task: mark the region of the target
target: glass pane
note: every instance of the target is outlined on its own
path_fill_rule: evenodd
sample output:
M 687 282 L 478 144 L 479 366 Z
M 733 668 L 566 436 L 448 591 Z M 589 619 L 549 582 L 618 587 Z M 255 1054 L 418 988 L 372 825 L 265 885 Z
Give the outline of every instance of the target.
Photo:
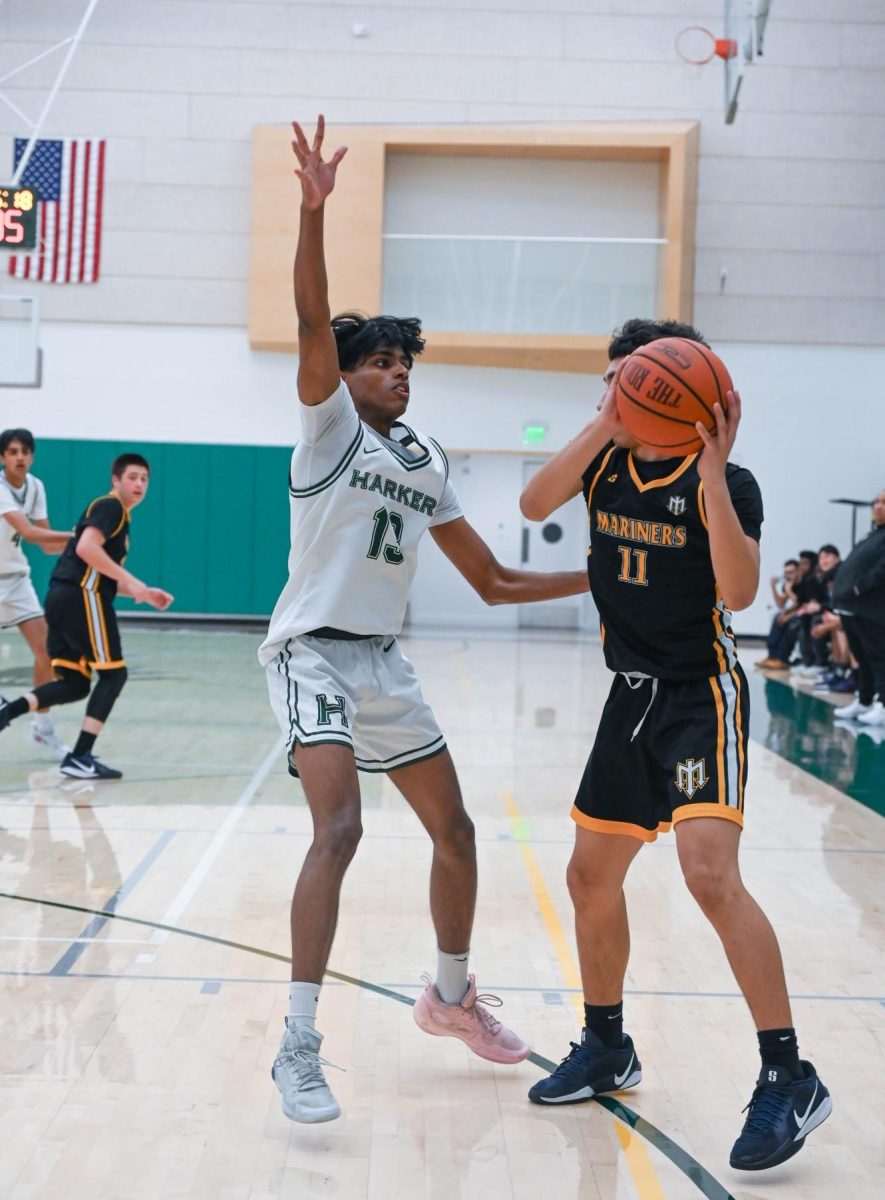
M 632 315 L 655 315 L 661 242 L 657 241 L 597 241 L 573 239 L 389 236 L 384 239 L 382 309 L 397 315 L 418 315 L 428 330 L 502 333 L 599 334 L 614 328 Z

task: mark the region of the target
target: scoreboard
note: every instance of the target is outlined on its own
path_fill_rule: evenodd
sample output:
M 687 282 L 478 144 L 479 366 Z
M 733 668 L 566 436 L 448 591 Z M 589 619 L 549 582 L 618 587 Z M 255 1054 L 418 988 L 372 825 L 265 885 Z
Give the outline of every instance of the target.
M 0 250 L 5 249 L 20 251 L 35 249 L 37 241 L 37 207 L 38 195 L 34 188 L 26 186 L 0 185 Z

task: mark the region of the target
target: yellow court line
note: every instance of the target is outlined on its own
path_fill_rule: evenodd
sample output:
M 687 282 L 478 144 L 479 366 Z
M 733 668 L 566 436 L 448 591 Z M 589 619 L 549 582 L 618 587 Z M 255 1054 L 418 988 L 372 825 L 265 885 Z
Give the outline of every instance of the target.
M 572 952 L 530 842 L 531 836 L 529 824 L 521 815 L 511 792 L 502 791 L 501 798 L 510 823 L 511 837 L 517 842 L 523 862 L 536 902 L 555 952 L 562 976 L 568 987 L 578 991 L 570 997 L 578 1014 L 582 1026 L 584 1021 L 583 996 L 579 967 Z M 614 1126 L 640 1200 L 667 1200 L 643 1140 L 615 1119 Z

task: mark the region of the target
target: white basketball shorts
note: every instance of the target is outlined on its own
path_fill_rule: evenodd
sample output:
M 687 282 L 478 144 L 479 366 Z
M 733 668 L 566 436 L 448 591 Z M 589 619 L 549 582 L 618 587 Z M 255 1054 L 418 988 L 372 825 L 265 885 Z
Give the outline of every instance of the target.
M 43 610 L 29 576 L 26 573 L 0 577 L 0 628 L 12 627 L 43 615 Z
M 350 640 L 303 635 L 288 639 L 266 668 L 271 706 L 285 736 L 290 754 L 295 745 L 339 744 L 352 748 L 358 770 L 383 773 L 433 756 L 445 749 L 445 740 L 423 695 L 413 667 L 392 636 Z

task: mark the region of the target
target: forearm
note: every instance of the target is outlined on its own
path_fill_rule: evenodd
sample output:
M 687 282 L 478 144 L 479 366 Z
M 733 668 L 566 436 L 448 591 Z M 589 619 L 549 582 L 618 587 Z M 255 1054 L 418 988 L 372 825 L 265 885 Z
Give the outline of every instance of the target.
M 484 600 L 491 605 L 534 602 L 561 598 L 589 592 L 589 583 L 586 571 L 542 573 L 517 570 L 498 566 L 481 593 Z
M 140 594 L 144 592 L 146 585 L 125 569 L 122 565 L 115 563 L 104 549 L 95 546 L 78 544 L 77 551 L 78 556 L 101 575 L 115 580 L 121 593 L 137 599 Z
M 721 483 L 704 485 L 704 498 L 712 563 L 715 577 L 726 605 L 733 611 L 750 607 L 757 593 L 759 580 L 759 547 L 743 532 L 723 477 Z
M 294 264 L 294 294 L 299 327 L 305 329 L 328 328 L 331 318 L 328 297 L 328 284 L 323 245 L 324 215 L 324 205 L 317 208 L 301 208 L 299 234 Z
M 522 493 L 520 500 L 520 509 L 527 519 L 536 521 L 543 520 L 580 490 L 582 476 L 589 465 L 611 439 L 612 433 L 608 423 L 598 417 L 593 420 L 571 441 L 547 461 L 534 475 Z

